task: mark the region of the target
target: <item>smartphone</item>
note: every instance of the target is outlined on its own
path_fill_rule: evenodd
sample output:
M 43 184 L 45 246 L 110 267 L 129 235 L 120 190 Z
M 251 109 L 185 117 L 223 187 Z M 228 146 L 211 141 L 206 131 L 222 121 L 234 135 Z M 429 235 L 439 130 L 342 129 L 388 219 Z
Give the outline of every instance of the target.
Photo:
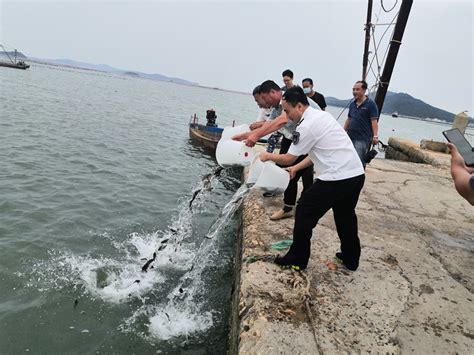
M 443 134 L 449 142 L 455 145 L 461 155 L 464 159 L 466 165 L 470 166 L 474 166 L 474 150 L 473 148 L 463 134 L 456 128 L 441 132 L 444 133 Z

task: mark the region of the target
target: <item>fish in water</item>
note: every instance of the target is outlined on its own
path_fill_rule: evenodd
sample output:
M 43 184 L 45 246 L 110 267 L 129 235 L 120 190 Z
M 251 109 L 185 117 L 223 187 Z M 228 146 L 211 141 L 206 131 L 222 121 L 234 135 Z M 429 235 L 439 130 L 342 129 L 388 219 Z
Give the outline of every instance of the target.
M 74 303 L 74 307 L 73 305 L 74 309 L 76 309 L 79 302 L 79 300 L 77 299 L 75 299 Z
M 192 205 L 194 201 L 197 196 L 202 190 L 203 189 L 199 189 L 195 190 L 191 199 L 189 203 L 189 207 L 191 210 L 192 206 Z
M 153 258 L 148 260 L 143 266 L 142 269 L 143 272 L 147 272 L 148 269 L 150 265 L 156 258 L 156 252 L 153 253 Z
M 167 246 L 167 244 L 164 244 L 160 246 L 158 250 L 159 251 L 160 251 L 166 248 Z
M 130 286 L 131 286 L 136 283 L 137 284 L 138 284 L 142 281 L 138 279 L 133 282 L 132 283 Z
M 168 242 L 169 240 L 170 239 L 165 239 L 161 241 L 161 244 L 164 244 Z
M 206 190 L 212 190 L 211 185 L 212 177 L 219 177 L 223 169 L 222 167 L 218 166 L 212 173 L 204 175 L 202 178 L 203 186 L 203 188 L 196 189 L 193 193 L 193 195 L 189 203 L 189 208 L 191 209 L 194 201 L 201 191 Z

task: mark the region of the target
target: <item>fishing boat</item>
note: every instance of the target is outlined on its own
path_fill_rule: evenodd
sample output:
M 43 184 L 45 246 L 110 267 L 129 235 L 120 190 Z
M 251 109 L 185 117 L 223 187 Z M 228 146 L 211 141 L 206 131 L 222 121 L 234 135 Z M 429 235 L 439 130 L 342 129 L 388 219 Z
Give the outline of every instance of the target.
M 392 113 L 392 117 L 397 118 L 399 116 L 398 111 L 396 111 Z
M 25 63 L 25 61 L 21 59 L 19 61 L 18 57 L 18 53 L 16 49 L 15 48 L 14 53 L 10 53 L 6 50 L 4 46 L 0 44 L 1 49 L 2 48 L 3 52 L 4 53 L 0 52 L 2 55 L 0 58 L 0 66 L 12 68 L 25 70 L 29 68 L 30 66 L 31 65 Z M 3 59 L 7 59 L 8 60 L 3 60 Z M 22 57 L 24 57 L 23 54 Z
M 223 128 L 218 127 L 215 122 L 217 117 L 214 110 L 207 110 L 206 117 L 206 124 L 200 124 L 197 115 L 195 114 L 192 116 L 189 124 L 189 130 L 190 138 L 196 141 L 205 147 L 210 149 L 215 150 L 223 132 Z

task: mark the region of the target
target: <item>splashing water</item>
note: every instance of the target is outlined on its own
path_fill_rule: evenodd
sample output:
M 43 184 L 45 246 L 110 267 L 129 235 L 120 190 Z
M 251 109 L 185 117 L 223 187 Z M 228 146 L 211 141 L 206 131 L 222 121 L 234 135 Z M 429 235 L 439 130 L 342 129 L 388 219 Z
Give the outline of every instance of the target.
M 151 342 L 184 336 L 197 335 L 216 325 L 216 312 L 208 303 L 209 286 L 204 280 L 210 276 L 206 273 L 212 269 L 230 264 L 231 258 L 219 256 L 219 247 L 222 240 L 218 238 L 240 206 L 248 188 L 243 185 L 224 207 L 221 214 L 198 244 L 193 236 L 193 218 L 206 211 L 206 205 L 212 198 L 212 191 L 218 180 L 216 176 L 207 177 L 194 186 L 192 205 L 187 201 L 181 200 L 177 214 L 166 229 L 148 234 L 132 233 L 124 240 L 118 240 L 112 235 L 106 233 L 102 235 L 103 239 L 110 242 L 113 258 L 91 253 L 79 256 L 69 251 L 50 250 L 50 259 L 33 264 L 33 272 L 28 286 L 35 287 L 40 291 L 46 291 L 51 288 L 58 290 L 70 289 L 72 282 L 74 290 L 82 290 L 84 294 L 111 304 L 129 303 L 135 299 L 140 302 L 132 311 L 132 315 L 124 319 L 119 327 L 121 331 L 136 333 Z M 141 272 L 141 268 L 147 259 L 151 258 L 152 253 L 157 251 L 157 256 L 148 272 Z M 138 332 L 137 329 L 143 329 L 143 325 L 148 325 L 147 331 Z M 163 301 L 163 292 L 168 295 Z
M 197 331 L 204 331 L 213 325 L 213 317 L 212 312 L 205 310 L 206 306 L 206 296 L 210 291 L 204 281 L 204 274 L 211 268 L 219 267 L 224 261 L 218 255 L 219 251 L 218 244 L 220 240 L 216 237 L 221 233 L 241 204 L 244 197 L 248 192 L 249 188 L 243 184 L 239 189 L 225 206 L 220 217 L 216 220 L 203 240 L 194 258 L 191 269 L 181 277 L 180 281 L 173 291 L 168 296 L 169 301 L 164 308 L 167 312 L 171 312 L 173 317 L 171 321 L 166 313 L 160 309 L 155 309 L 155 314 L 150 319 L 150 324 L 149 328 L 151 333 L 158 338 L 165 339 L 182 335 L 188 335 L 190 330 Z

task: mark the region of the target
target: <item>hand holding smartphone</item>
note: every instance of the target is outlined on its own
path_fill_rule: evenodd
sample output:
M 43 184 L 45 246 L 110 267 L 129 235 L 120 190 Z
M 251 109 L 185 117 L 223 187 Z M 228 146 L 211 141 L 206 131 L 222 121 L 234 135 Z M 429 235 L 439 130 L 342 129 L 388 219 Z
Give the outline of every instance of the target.
M 460 131 L 456 128 L 441 132 L 444 133 L 443 134 L 449 142 L 455 145 L 461 155 L 464 159 L 466 166 L 474 166 L 474 150 L 470 143 Z

